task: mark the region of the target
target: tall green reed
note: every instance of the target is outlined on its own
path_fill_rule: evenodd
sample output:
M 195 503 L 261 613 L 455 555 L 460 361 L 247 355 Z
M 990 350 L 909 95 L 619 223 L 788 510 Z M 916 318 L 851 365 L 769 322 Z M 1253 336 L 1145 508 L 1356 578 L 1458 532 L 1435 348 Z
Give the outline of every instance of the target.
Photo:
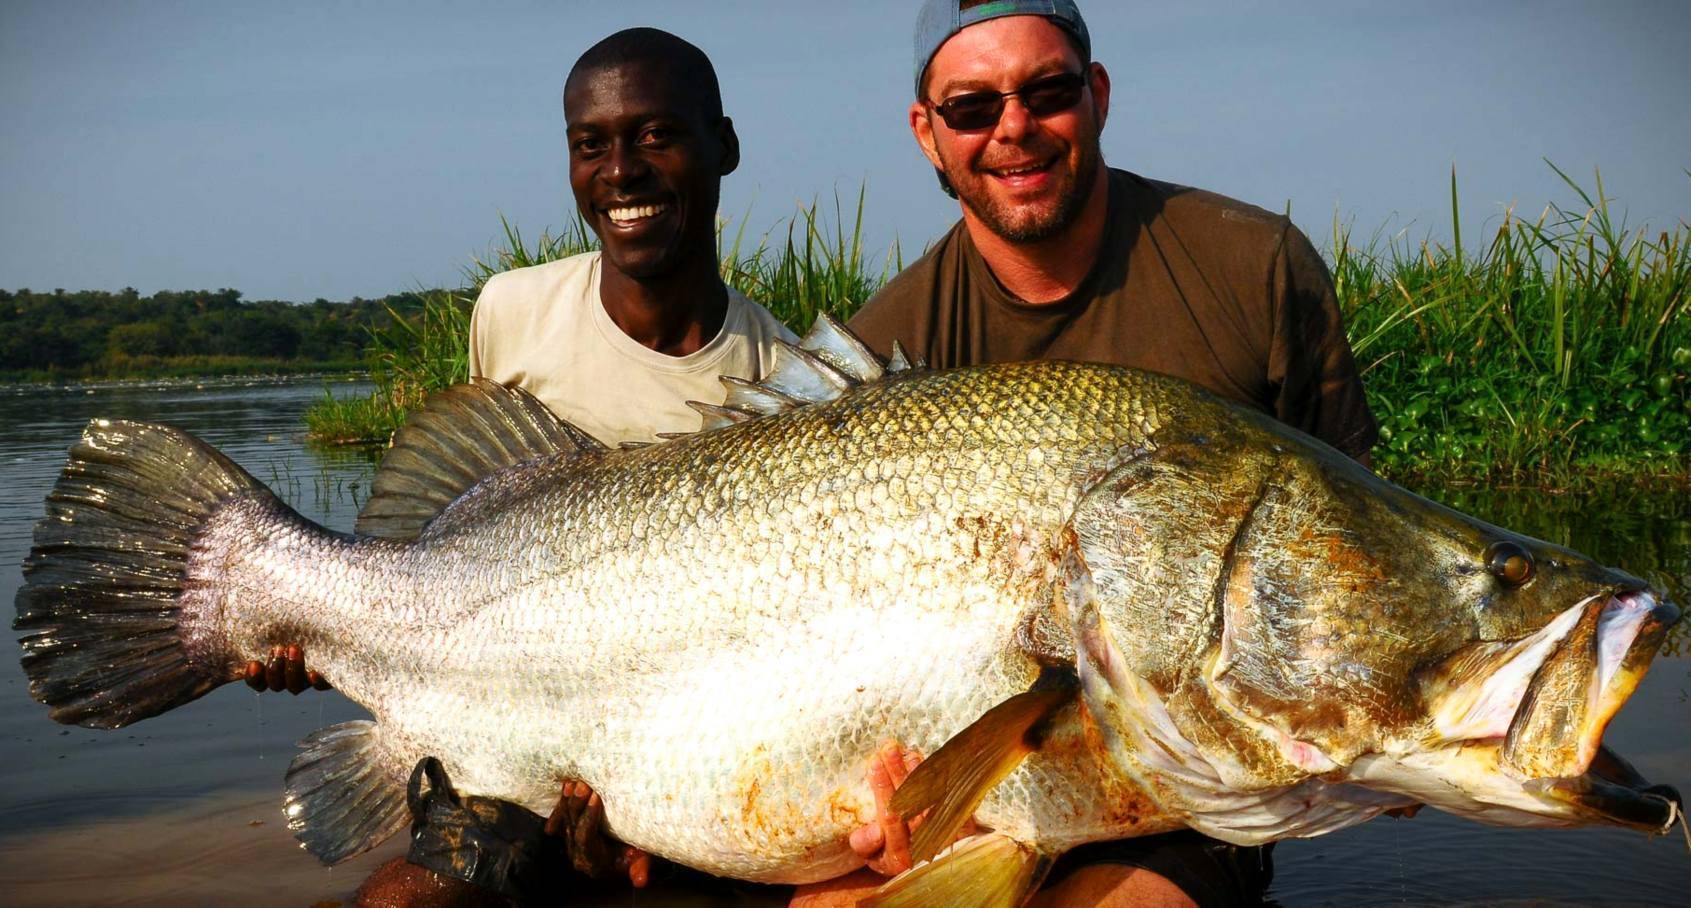
M 1552 203 L 1531 220 L 1507 209 L 1485 248 L 1466 252 L 1460 244 L 1460 210 L 1454 171 L 1451 182 L 1452 245 L 1377 234 L 1358 246 L 1346 224 L 1334 223 L 1333 275 L 1372 405 L 1383 426 L 1375 461 L 1388 473 L 1421 474 L 1438 479 L 1565 484 L 1587 474 L 1685 474 L 1691 447 L 1691 319 L 1685 312 L 1691 279 L 1690 226 L 1655 232 L 1616 221 L 1598 173 L 1595 197 L 1551 164 L 1581 204 L 1571 208 Z

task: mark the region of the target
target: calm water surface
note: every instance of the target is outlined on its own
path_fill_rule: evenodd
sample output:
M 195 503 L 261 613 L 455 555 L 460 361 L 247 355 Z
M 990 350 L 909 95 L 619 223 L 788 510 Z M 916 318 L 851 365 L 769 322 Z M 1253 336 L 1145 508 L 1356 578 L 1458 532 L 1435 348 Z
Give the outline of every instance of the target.
M 175 711 L 113 733 L 58 726 L 30 699 L 14 650 L 0 659 L 0 904 L 74 905 L 87 903 L 305 905 L 347 897 L 373 866 L 403 849 L 397 840 L 338 869 L 324 869 L 295 846 L 280 815 L 281 779 L 298 739 L 317 727 L 364 715 L 338 693 L 260 696 L 233 684 Z M 1378 820 L 1321 839 L 1281 844 L 1273 896 L 1284 905 L 1497 903 L 1663 905 L 1691 903 L 1691 854 L 1678 835 L 1656 839 L 1614 830 L 1537 831 L 1492 829 L 1427 811 L 1411 821 Z M 0 387 L 0 602 L 10 603 L 44 497 L 83 424 L 95 415 L 168 422 L 190 430 L 223 450 L 313 520 L 347 530 L 370 482 L 371 465 L 357 454 L 318 452 L 304 447 L 299 414 L 324 391 L 324 382 L 295 380 L 58 389 Z M 1640 493 L 1583 500 L 1531 492 L 1489 495 L 1441 493 L 1447 502 L 1506 525 L 1573 546 L 1667 585 L 1683 603 L 1691 570 L 1691 504 L 1682 493 Z M 1651 779 L 1691 790 L 1691 658 L 1662 658 L 1605 738 Z M 337 383 L 337 395 L 362 388 Z

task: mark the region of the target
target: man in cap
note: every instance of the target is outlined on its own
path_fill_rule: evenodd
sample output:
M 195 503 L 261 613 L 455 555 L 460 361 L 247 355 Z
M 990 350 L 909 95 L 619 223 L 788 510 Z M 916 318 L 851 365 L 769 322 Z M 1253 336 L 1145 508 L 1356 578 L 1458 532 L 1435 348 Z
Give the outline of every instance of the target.
M 915 99 L 908 111 L 911 130 L 946 191 L 960 200 L 962 219 L 921 258 L 890 281 L 850 322 L 852 329 L 884 353 L 895 338 L 937 367 L 1048 358 L 1112 363 L 1172 374 L 1276 417 L 1364 460 L 1377 435 L 1345 335 L 1327 267 L 1309 242 L 1286 218 L 1213 193 L 1153 180 L 1105 165 L 1098 141 L 1109 110 L 1110 76 L 1091 56 L 1090 35 L 1073 0 L 930 0 L 922 8 L 916 32 Z
M 1175 375 L 1304 430 L 1365 463 L 1376 436 L 1326 267 L 1305 236 L 1285 218 L 1216 194 L 1145 178 L 1104 164 L 1098 141 L 1109 111 L 1110 76 L 1091 56 L 1090 34 L 1073 0 L 928 0 L 918 16 L 915 45 L 915 99 L 907 112 L 912 133 L 946 192 L 960 201 L 962 220 L 867 303 L 849 326 L 884 354 L 895 339 L 937 367 L 1050 358 L 1118 364 Z M 1258 903 L 1272 874 L 1267 849 L 1238 848 L 1188 832 L 1089 846 L 1064 856 L 1035 905 L 1202 905 Z M 901 843 L 904 835 L 865 830 L 853 844 Z M 834 885 L 839 895 L 875 882 L 864 875 Z M 900 861 L 882 854 L 877 860 L 895 870 Z M 827 905 L 829 895 L 800 896 Z

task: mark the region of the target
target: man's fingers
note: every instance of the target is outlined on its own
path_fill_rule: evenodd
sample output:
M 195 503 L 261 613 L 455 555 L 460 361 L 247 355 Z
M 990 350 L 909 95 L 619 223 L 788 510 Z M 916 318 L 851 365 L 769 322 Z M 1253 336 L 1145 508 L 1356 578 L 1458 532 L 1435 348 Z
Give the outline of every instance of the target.
M 314 689 L 320 691 L 332 690 L 332 684 L 318 672 L 314 670 L 308 670 L 306 674 L 307 680 L 310 686 Z
M 624 845 L 623 850 L 617 861 L 618 869 L 626 873 L 630 882 L 634 888 L 643 888 L 649 883 L 652 859 L 649 854 L 633 846 Z
M 880 753 L 880 759 L 891 785 L 894 790 L 901 785 L 910 774 L 912 767 L 908 764 L 907 755 L 895 741 L 889 747 L 884 747 Z
M 584 789 L 588 792 L 583 802 L 583 807 L 575 825 L 575 833 L 579 843 L 585 843 L 590 838 L 597 838 L 602 834 L 603 814 L 603 804 L 597 793 L 592 793 L 584 783 L 578 783 L 577 795 L 579 799 Z
M 881 824 L 884 837 L 884 841 L 877 871 L 887 875 L 893 875 L 910 868 L 912 862 L 910 854 L 910 827 L 898 814 L 890 813 L 884 816 Z
M 290 694 L 297 695 L 307 689 L 308 685 L 302 648 L 297 645 L 290 645 L 286 651 L 284 672 L 286 688 Z
M 877 822 L 860 826 L 852 831 L 849 838 L 849 844 L 855 854 L 867 860 L 876 856 L 882 849 L 885 839 L 881 825 Z
M 269 691 L 278 692 L 286 689 L 286 662 L 284 654 L 280 646 L 272 649 L 269 661 L 266 667 L 266 684 Z
M 560 797 L 549 814 L 543 827 L 546 834 L 554 836 L 561 835 L 565 829 L 573 825 L 570 808 L 571 794 L 571 783 L 566 781 L 560 785 Z
M 250 660 L 247 664 L 244 674 L 245 684 L 256 691 L 262 692 L 267 689 L 265 677 L 265 664 L 258 660 Z

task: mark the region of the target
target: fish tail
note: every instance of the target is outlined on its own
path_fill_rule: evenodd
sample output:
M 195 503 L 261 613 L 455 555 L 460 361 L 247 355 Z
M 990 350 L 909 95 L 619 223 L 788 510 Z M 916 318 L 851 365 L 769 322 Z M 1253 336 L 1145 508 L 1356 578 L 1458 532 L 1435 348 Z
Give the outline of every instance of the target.
M 116 729 L 186 703 L 235 678 L 237 665 L 225 655 L 195 652 L 183 635 L 188 563 L 196 537 L 219 506 L 240 495 L 274 496 L 243 469 L 207 444 L 173 427 L 116 420 L 93 420 L 76 446 L 46 502 L 46 516 L 35 526 L 34 545 L 23 565 L 24 583 L 17 593 L 14 630 L 21 631 L 22 663 L 33 697 L 52 708 L 51 717 L 60 723 Z

